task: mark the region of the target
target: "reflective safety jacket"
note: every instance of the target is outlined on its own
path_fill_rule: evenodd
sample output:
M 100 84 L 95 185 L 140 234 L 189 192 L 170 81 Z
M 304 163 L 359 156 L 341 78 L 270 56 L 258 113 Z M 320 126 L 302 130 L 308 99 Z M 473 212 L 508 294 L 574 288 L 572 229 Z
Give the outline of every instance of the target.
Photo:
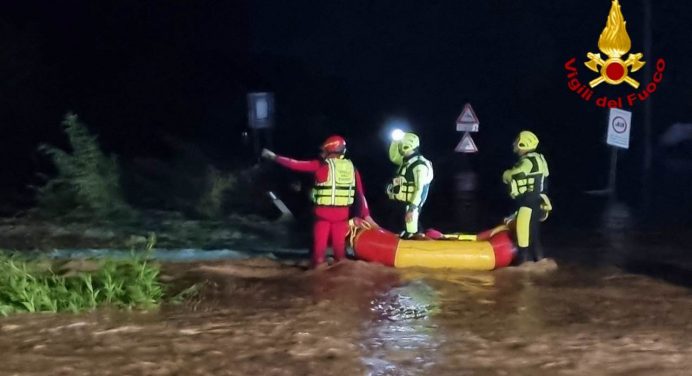
M 548 165 L 543 155 L 536 152 L 529 152 L 520 157 L 519 161 L 510 169 L 505 171 L 503 175 L 503 181 L 508 184 L 510 196 L 516 198 L 522 195 L 532 193 L 539 194 L 544 192 L 547 187 L 547 179 L 549 175 Z
M 313 200 L 317 205 L 326 206 L 349 206 L 354 203 L 355 195 L 355 169 L 353 163 L 347 159 L 338 159 L 330 158 L 325 160 L 328 166 L 328 176 L 326 180 L 322 182 L 315 182 L 313 190 Z
M 319 188 L 319 195 L 329 193 L 328 197 L 314 201 L 316 207 L 332 207 L 336 209 L 348 211 L 351 204 L 340 205 L 343 201 L 355 204 L 356 211 L 355 215 L 362 218 L 367 218 L 370 214 L 367 202 L 364 193 L 362 181 L 358 170 L 354 168 L 352 162 L 347 159 L 338 159 L 334 158 L 305 160 L 297 160 L 278 155 L 275 162 L 293 171 L 310 173 L 314 174 L 314 186 L 313 196 Z M 357 196 L 356 203 L 349 198 L 340 197 L 344 190 L 336 188 L 351 184 L 342 184 L 352 174 L 348 173 L 349 167 L 353 168 L 352 172 L 354 188 L 352 191 L 354 196 Z M 334 177 L 335 195 L 334 205 L 331 204 L 331 185 L 332 177 Z M 337 161 L 333 166 L 328 161 Z M 349 164 L 343 164 L 338 161 L 343 161 Z
M 403 160 L 392 183 L 387 186 L 387 193 L 390 199 L 405 202 L 409 204 L 420 205 L 422 200 L 422 196 L 423 188 L 431 183 L 434 177 L 432 163 L 420 154 L 413 154 Z

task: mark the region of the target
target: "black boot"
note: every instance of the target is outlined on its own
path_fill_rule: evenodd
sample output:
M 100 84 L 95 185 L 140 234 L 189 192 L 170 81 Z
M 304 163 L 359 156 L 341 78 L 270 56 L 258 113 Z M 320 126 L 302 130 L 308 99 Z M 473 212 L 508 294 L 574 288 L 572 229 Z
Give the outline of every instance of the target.
M 537 262 L 544 258 L 543 252 L 541 247 L 539 246 L 533 246 L 532 249 L 533 261 Z

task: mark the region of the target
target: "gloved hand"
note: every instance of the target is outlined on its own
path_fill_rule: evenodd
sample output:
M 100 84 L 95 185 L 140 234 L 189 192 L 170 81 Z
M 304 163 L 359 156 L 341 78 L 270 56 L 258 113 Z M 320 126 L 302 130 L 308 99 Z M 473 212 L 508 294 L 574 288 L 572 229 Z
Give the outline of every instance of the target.
M 273 160 L 277 159 L 276 158 L 276 154 L 273 152 L 265 148 L 264 148 L 261 153 L 261 156 L 266 159 Z
M 538 219 L 542 222 L 546 221 L 552 210 L 552 205 L 550 200 L 546 194 L 540 194 L 542 202 L 540 205 L 541 215 L 542 216 Z

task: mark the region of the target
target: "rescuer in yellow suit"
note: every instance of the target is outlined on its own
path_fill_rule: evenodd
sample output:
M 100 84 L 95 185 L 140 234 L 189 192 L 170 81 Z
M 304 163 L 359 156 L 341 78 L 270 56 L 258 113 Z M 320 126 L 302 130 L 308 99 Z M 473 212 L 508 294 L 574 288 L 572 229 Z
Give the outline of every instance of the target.
M 403 133 L 402 137 L 393 139 L 389 149 L 389 157 L 392 162 L 399 167 L 393 180 L 387 187 L 387 194 L 390 199 L 403 203 L 406 207 L 405 222 L 405 229 L 400 236 L 405 239 L 424 238 L 419 229 L 419 218 L 421 210 L 427 199 L 430 185 L 434 177 L 432 163 L 419 152 L 420 142 L 419 137 L 413 133 Z
M 514 166 L 503 173 L 503 182 L 508 185 L 510 196 L 515 200 L 517 211 L 505 221 L 509 222 L 514 221 L 518 251 L 517 259 L 518 263 L 527 262 L 529 255 L 534 262 L 543 258 L 540 242 L 539 226 L 547 217 L 552 209 L 552 205 L 546 193 L 547 189 L 547 179 L 549 175 L 549 168 L 544 156 L 536 151 L 539 142 L 538 138 L 534 133 L 525 130 L 520 132 L 513 144 L 513 151 L 519 156 L 519 160 Z

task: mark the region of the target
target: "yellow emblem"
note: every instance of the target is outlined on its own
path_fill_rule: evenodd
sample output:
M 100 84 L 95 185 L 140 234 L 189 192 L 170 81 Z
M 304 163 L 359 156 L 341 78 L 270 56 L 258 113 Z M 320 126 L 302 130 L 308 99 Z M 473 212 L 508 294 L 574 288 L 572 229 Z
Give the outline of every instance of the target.
M 594 87 L 605 81 L 610 84 L 615 85 L 625 82 L 632 86 L 635 89 L 639 87 L 639 82 L 628 76 L 628 72 L 635 72 L 645 65 L 645 62 L 639 60 L 643 57 L 643 53 L 629 54 L 627 59 L 623 61 L 621 57 L 629 51 L 631 47 L 631 42 L 626 30 L 626 23 L 620 9 L 620 5 L 618 0 L 613 0 L 612 4 L 605 28 L 599 38 L 598 46 L 600 51 L 609 57 L 606 61 L 602 59 L 600 53 L 587 53 L 587 56 L 590 60 L 584 63 L 588 68 L 595 72 L 600 72 L 601 76 L 589 82 L 590 87 Z

